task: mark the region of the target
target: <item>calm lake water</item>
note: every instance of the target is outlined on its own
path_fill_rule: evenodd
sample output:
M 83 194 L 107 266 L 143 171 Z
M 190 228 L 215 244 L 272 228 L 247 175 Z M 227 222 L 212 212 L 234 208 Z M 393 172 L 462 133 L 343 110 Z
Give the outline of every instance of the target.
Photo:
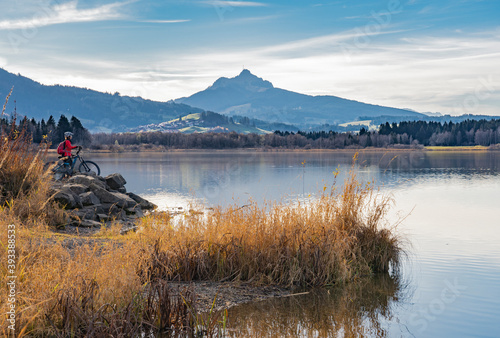
M 399 277 L 381 276 L 342 288 L 315 290 L 309 294 L 243 305 L 229 310 L 229 334 L 236 336 L 245 336 L 366 337 L 500 337 L 500 152 L 415 152 L 360 153 L 357 167 L 360 179 L 375 180 L 382 193 L 392 194 L 395 201 L 390 217 L 394 222 L 398 217 L 408 215 L 398 229 L 407 240 L 408 257 Z M 260 203 L 264 200 L 294 200 L 312 198 L 322 187 L 333 183 L 333 171 L 338 168 L 345 173 L 350 169 L 353 154 L 346 152 L 210 152 L 206 151 L 152 154 L 103 154 L 86 156 L 99 164 L 104 175 L 118 171 L 128 180 L 127 189 L 148 198 L 164 209 L 187 207 L 193 202 L 208 205 L 246 204 L 250 198 Z

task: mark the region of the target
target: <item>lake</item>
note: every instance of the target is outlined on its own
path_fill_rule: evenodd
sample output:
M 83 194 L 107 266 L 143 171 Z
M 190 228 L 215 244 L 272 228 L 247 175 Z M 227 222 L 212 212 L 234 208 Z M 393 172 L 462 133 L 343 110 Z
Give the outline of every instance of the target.
M 356 168 L 359 177 L 365 181 L 374 179 L 381 193 L 392 195 L 395 203 L 389 216 L 391 223 L 406 216 L 397 229 L 406 241 L 407 256 L 399 276 L 379 276 L 343 287 L 313 290 L 308 294 L 247 304 L 230 309 L 228 334 L 232 336 L 381 337 L 500 337 L 500 152 L 487 151 L 463 152 L 414 151 L 382 152 L 360 152 Z M 206 206 L 234 204 L 244 206 L 250 199 L 260 203 L 265 200 L 307 201 L 325 186 L 333 184 L 333 171 L 340 169 L 339 184 L 352 163 L 353 152 L 302 152 L 205 151 L 195 152 L 93 154 L 87 157 L 98 163 L 104 175 L 120 171 L 127 181 L 127 189 L 148 198 L 164 209 L 189 208 L 191 204 L 202 204 Z

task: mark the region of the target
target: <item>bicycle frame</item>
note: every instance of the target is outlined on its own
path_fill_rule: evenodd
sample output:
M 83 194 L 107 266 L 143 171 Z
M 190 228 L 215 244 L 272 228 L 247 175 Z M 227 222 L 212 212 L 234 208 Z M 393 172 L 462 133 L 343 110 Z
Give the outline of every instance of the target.
M 73 170 L 76 164 L 78 158 L 79 160 L 80 158 L 80 163 L 81 161 L 80 157 L 77 153 L 76 155 L 72 156 L 71 169 Z
M 79 149 L 76 154 L 71 156 L 71 158 L 64 160 L 64 162 L 58 164 L 53 170 L 53 171 L 58 178 L 54 177 L 58 180 L 63 177 L 72 175 L 74 171 L 82 170 L 82 167 L 85 172 L 89 172 L 93 169 L 98 176 L 100 174 L 100 170 L 99 166 L 95 163 L 91 161 L 85 161 L 82 156 L 79 155 L 81 149 Z M 75 169 L 77 160 L 80 160 L 79 168 Z

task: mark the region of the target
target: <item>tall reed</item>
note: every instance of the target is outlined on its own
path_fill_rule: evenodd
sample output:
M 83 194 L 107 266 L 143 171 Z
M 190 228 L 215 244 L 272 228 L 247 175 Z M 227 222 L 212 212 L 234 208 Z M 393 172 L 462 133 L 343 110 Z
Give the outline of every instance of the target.
M 321 195 L 309 203 L 266 203 L 263 207 L 254 202 L 243 208 L 234 205 L 224 208 L 220 207 L 205 215 L 195 214 L 187 215 L 175 224 L 171 222 L 145 221 L 140 236 L 142 257 L 139 270 L 143 280 L 158 278 L 170 280 L 211 280 L 218 281 L 235 280 L 286 285 L 324 285 L 341 283 L 378 272 L 388 272 L 391 267 L 397 269 L 401 252 L 401 244 L 393 228 L 387 226 L 385 217 L 392 200 L 377 193 L 371 182 L 363 184 L 358 181 L 354 166 L 340 189 L 334 184 L 329 191 L 326 187 Z

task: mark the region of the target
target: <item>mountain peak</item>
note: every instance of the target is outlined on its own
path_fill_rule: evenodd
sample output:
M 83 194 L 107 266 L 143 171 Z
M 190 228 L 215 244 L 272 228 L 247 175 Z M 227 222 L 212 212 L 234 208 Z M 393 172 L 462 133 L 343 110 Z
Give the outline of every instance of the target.
M 258 77 L 253 74 L 247 69 L 243 69 L 239 75 L 235 77 L 231 78 L 222 77 L 215 81 L 213 85 L 209 89 L 216 89 L 226 87 L 237 87 L 242 88 L 249 91 L 256 92 L 264 91 L 271 88 L 274 88 L 271 82 L 262 79 Z
M 247 77 L 251 76 L 252 77 L 256 77 L 255 75 L 251 73 L 248 69 L 243 69 L 239 75 L 236 77 Z

